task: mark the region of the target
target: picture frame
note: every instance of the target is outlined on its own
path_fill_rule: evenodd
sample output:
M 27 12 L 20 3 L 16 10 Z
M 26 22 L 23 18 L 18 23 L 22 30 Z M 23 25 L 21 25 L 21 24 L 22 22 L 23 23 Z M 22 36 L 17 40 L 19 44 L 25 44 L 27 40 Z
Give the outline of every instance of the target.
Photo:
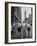
M 32 43 L 36 42 L 36 4 L 34 3 L 28 3 L 16 2 L 5 2 L 5 44 L 11 44 L 24 43 Z

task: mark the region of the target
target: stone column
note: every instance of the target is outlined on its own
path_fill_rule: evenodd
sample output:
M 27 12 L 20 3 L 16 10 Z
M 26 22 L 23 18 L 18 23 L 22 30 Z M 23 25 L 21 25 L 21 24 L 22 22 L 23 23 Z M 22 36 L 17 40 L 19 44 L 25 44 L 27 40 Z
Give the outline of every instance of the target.
M 23 28 L 21 26 L 21 38 L 23 38 Z

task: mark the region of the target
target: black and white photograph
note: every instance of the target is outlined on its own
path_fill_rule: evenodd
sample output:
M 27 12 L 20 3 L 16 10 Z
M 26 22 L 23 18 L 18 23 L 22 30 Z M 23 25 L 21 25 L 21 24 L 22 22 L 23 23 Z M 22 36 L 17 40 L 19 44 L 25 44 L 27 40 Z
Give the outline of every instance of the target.
M 11 7 L 11 39 L 19 39 L 28 38 L 32 38 L 32 16 L 33 18 L 32 14 L 32 10 L 34 9 L 27 7 Z
M 35 3 L 30 3 L 32 4 L 28 3 L 9 3 L 7 4 L 6 2 L 6 10 L 7 8 L 6 13 L 7 16 L 6 17 L 7 26 L 6 24 L 6 29 L 8 29 L 6 32 L 6 39 L 8 43 L 17 43 L 21 42 L 19 43 L 28 42 L 35 42 L 35 31 L 36 33 L 35 26 L 35 21 L 36 23 L 35 19 L 36 13 L 35 14 L 36 8 L 35 7 Z M 8 11 L 7 12 L 7 10 L 8 10 Z M 7 21 L 7 19 L 8 19 L 8 20 Z M 7 31 L 8 31 L 8 32 L 7 33 Z

